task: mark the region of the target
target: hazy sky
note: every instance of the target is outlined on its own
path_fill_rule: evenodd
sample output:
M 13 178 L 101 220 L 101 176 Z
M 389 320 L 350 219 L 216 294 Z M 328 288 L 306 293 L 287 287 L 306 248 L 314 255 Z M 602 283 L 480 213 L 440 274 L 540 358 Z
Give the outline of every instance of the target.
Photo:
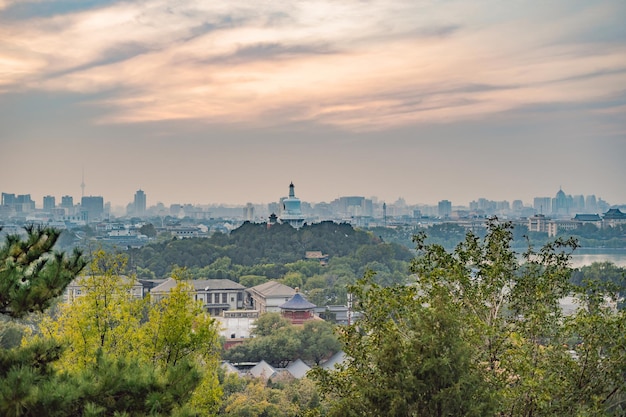
M 401 196 L 409 203 L 433 204 L 444 198 L 461 205 L 480 197 L 496 200 L 520 199 L 531 205 L 533 196 L 554 196 L 561 186 L 567 194 L 595 194 L 613 204 L 626 202 L 626 2 L 593 0 L 361 0 L 258 1 L 156 0 L 128 1 L 101 0 L 0 0 L 0 192 L 31 194 L 40 207 L 43 194 L 80 196 L 83 169 L 87 195 L 102 195 L 114 205 L 126 205 L 139 187 L 146 192 L 148 203 L 268 203 L 286 195 L 291 181 L 296 185 L 296 196 L 311 202 L 329 201 L 343 195 L 376 196 L 391 203 Z

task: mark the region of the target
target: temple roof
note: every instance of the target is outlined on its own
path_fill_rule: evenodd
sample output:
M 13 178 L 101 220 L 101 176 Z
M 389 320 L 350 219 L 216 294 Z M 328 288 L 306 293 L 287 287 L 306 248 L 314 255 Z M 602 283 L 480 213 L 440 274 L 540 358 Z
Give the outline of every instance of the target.
M 315 309 L 316 305 L 307 301 L 298 291 L 290 300 L 279 306 L 280 309 L 285 310 L 310 310 Z
M 626 219 L 626 214 L 622 212 L 618 209 L 609 209 L 605 214 L 604 212 L 603 218 L 607 220 L 610 219 Z
M 599 222 L 602 220 L 598 214 L 576 214 L 574 218 L 574 220 L 583 221 Z

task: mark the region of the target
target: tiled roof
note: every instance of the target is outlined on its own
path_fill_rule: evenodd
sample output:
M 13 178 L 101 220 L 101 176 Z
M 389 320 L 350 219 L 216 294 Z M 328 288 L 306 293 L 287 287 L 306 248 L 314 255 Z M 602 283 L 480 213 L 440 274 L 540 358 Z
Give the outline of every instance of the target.
M 331 370 L 335 369 L 335 365 L 338 364 L 343 363 L 346 359 L 346 354 L 342 351 L 338 351 L 340 352 L 335 353 L 330 359 L 322 364 L 321 363 L 321 368 L 327 370 Z
M 258 293 L 266 298 L 271 297 L 289 297 L 293 296 L 296 292 L 294 289 L 278 282 L 274 281 L 268 281 L 268 282 L 255 286 L 248 290 Z
M 306 300 L 300 293 L 296 293 L 290 300 L 279 306 L 279 308 L 289 310 L 310 310 L 316 307 L 316 305 Z
M 276 370 L 270 365 L 266 362 L 262 360 L 261 362 L 260 362 L 248 371 L 252 376 L 257 377 L 262 377 L 266 379 L 272 378 L 276 374 Z
M 576 214 L 574 218 L 574 220 L 583 221 L 601 221 L 600 215 L 596 214 Z
M 244 286 L 228 279 L 203 279 L 199 280 L 189 280 L 188 282 L 192 284 L 196 291 L 202 291 L 207 289 L 212 290 L 242 290 L 246 288 Z M 168 292 L 176 286 L 176 281 L 172 278 L 168 278 L 165 282 L 153 288 L 151 292 Z
M 305 376 L 306 374 L 311 368 L 307 365 L 300 359 L 296 359 L 298 360 L 291 362 L 287 368 L 285 368 L 294 378 L 299 379 Z
M 603 215 L 604 219 L 626 219 L 626 214 L 622 212 L 618 209 L 610 209 Z

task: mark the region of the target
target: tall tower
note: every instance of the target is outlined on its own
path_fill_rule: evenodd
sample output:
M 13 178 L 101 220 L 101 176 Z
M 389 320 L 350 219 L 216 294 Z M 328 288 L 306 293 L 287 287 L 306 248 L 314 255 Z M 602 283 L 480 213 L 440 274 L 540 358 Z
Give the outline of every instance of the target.
M 84 169 L 83 167 L 82 174 L 82 181 L 80 187 L 81 185 L 81 198 L 85 196 L 84 190 L 85 192 L 85 188 L 84 173 Z
M 281 222 L 290 224 L 293 228 L 299 228 L 303 226 L 304 222 L 304 217 L 301 210 L 301 202 L 299 198 L 295 197 L 294 185 L 290 182 L 289 189 L 289 197 L 282 199 L 282 212 L 280 218 Z
M 383 219 L 384 225 L 386 228 L 387 222 L 387 209 L 386 202 L 383 202 L 383 207 L 382 205 L 383 211 Z

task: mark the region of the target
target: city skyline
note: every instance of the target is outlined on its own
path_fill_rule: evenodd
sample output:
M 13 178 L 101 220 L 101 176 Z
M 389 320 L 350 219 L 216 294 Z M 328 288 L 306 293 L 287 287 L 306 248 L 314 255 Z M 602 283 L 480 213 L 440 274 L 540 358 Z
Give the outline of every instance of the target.
M 537 195 L 527 200 L 519 198 L 507 199 L 492 199 L 481 196 L 477 196 L 467 202 L 453 201 L 445 199 L 434 202 L 414 201 L 408 200 L 403 196 L 390 200 L 381 199 L 374 195 L 367 195 L 347 194 L 326 200 L 314 201 L 301 198 L 297 193 L 296 198 L 301 201 L 312 205 L 329 203 L 344 198 L 364 198 L 380 204 L 385 203 L 389 205 L 400 203 L 410 207 L 424 206 L 437 207 L 444 203 L 452 207 L 469 207 L 473 204 L 479 204 L 483 201 L 488 202 L 501 203 L 505 202 L 511 204 L 517 201 L 522 201 L 524 207 L 530 208 L 538 204 L 536 200 L 549 200 L 546 204 L 548 214 L 551 210 L 549 205 L 561 194 L 569 198 L 574 197 L 593 198 L 593 204 L 600 203 L 610 206 L 624 206 L 626 203 L 608 201 L 601 196 L 592 193 L 590 194 L 570 193 L 560 187 L 554 195 Z M 288 192 L 274 199 L 259 201 L 248 201 L 244 203 L 237 203 L 213 201 L 196 202 L 184 201 L 176 201 L 168 202 L 158 199 L 150 200 L 150 196 L 144 189 L 137 189 L 129 201 L 117 204 L 108 199 L 106 195 L 97 195 L 85 194 L 85 198 L 102 198 L 103 202 L 118 210 L 128 210 L 132 213 L 136 210 L 139 203 L 140 213 L 149 208 L 155 208 L 159 203 L 167 207 L 174 205 L 184 205 L 188 204 L 200 207 L 204 206 L 243 207 L 249 204 L 259 205 L 272 204 L 278 204 L 288 196 Z M 68 197 L 79 205 L 82 197 L 68 194 L 59 195 L 47 194 L 39 198 L 29 193 L 10 193 L 0 190 L 4 194 L 11 194 L 15 196 L 29 195 L 37 209 L 45 208 L 46 204 L 51 205 L 58 207 L 62 206 L 61 201 Z
M 226 3 L 98 0 L 88 2 L 0 0 L 0 169 L 0 192 L 31 195 L 40 207 L 44 195 L 71 195 L 79 202 L 84 171 L 84 195 L 102 196 L 114 206 L 130 204 L 137 189 L 145 190 L 149 206 L 158 203 L 222 204 L 271 203 L 286 195 L 289 182 L 295 183 L 297 196 L 306 202 L 327 202 L 344 195 L 377 196 L 381 201 L 436 205 L 442 199 L 461 206 L 481 197 L 496 201 L 520 199 L 529 206 L 535 197 L 554 197 L 560 186 L 569 195 L 594 195 L 612 204 L 625 204 L 626 106 L 626 4 L 621 0 L 530 2 L 489 0 L 440 2 L 392 0 L 286 3 L 230 2 Z

